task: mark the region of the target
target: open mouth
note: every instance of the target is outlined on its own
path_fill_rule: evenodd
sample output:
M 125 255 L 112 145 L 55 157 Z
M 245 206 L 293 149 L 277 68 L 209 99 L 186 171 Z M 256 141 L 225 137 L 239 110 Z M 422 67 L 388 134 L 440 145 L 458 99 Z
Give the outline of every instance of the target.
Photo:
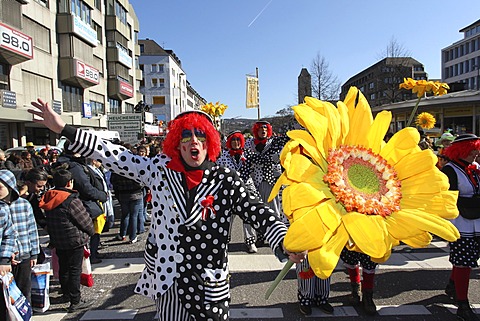
M 199 152 L 198 149 L 192 149 L 190 150 L 192 159 L 198 159 Z

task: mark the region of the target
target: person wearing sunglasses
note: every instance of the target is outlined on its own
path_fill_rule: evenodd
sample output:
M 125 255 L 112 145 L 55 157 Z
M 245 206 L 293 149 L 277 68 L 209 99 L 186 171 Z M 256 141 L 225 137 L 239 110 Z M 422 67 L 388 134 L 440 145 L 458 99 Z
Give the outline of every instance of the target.
M 169 124 L 163 148 L 164 153 L 151 158 L 135 155 L 123 147 L 98 138 L 94 133 L 67 125 L 49 105 L 38 99 L 28 111 L 34 115 L 34 122 L 43 124 L 54 132 L 65 136 L 72 141 L 71 150 L 85 156 L 101 160 L 106 168 L 120 175 L 127 176 L 149 187 L 152 192 L 152 218 L 144 253 L 145 267 L 133 292 L 155 299 L 158 319 L 162 321 L 228 320 L 230 295 L 227 248 L 230 222 L 233 215 L 238 215 L 245 221 L 251 224 L 266 237 L 273 251 L 280 260 L 289 259 L 297 264 L 305 259 L 306 253 L 292 253 L 283 248 L 283 241 L 287 229 L 273 211 L 250 193 L 236 171 L 217 165 L 215 161 L 221 150 L 220 137 L 208 115 L 200 111 L 190 111 L 179 114 Z
M 251 157 L 251 153 L 244 151 L 245 140 L 243 134 L 239 131 L 234 131 L 229 134 L 226 139 L 226 144 L 227 150 L 222 151 L 221 156 L 217 159 L 217 164 L 238 172 L 250 192 L 258 197 L 258 193 L 248 172 L 245 165 L 247 158 Z M 257 248 L 255 244 L 256 240 L 256 235 L 255 231 L 251 225 L 247 223 L 243 223 L 244 240 L 248 253 L 257 253 Z M 233 220 L 232 218 L 230 228 L 230 236 L 233 225 Z

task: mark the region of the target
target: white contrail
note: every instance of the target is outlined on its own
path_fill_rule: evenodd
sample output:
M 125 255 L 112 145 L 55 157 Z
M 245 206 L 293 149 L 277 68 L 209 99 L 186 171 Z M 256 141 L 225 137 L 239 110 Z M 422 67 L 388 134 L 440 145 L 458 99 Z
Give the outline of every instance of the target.
M 251 22 L 248 26 L 249 28 L 257 19 L 264 11 L 270 4 L 273 0 L 270 0 L 265 6 L 258 14 Z

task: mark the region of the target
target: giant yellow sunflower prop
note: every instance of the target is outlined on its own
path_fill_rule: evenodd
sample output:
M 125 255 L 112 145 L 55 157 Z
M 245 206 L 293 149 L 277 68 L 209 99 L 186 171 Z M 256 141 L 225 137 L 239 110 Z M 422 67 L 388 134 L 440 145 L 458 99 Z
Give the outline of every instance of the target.
M 459 214 L 456 206 L 457 192 L 449 190 L 448 178 L 435 167 L 438 158 L 429 150 L 421 150 L 418 146 L 419 134 L 416 128 L 408 127 L 398 132 L 386 143 L 382 140 L 391 123 L 391 112 L 382 111 L 373 119 L 369 104 L 357 88 L 351 87 L 344 102 L 338 102 L 336 107 L 330 103 L 307 97 L 304 104 L 293 107 L 296 119 L 307 130 L 295 130 L 288 132 L 290 139 L 281 153 L 281 163 L 285 170 L 272 191 L 271 198 L 277 194 L 282 186 L 286 186 L 283 192 L 283 208 L 291 223 L 284 241 L 285 248 L 293 252 L 308 251 L 308 259 L 315 274 L 321 278 L 328 278 L 338 263 L 340 253 L 344 247 L 367 254 L 376 262 L 385 262 L 390 256 L 392 248 L 402 242 L 416 248 L 428 245 L 432 239 L 431 232 L 448 241 L 455 241 L 459 236 L 458 230 L 446 219 L 453 219 Z

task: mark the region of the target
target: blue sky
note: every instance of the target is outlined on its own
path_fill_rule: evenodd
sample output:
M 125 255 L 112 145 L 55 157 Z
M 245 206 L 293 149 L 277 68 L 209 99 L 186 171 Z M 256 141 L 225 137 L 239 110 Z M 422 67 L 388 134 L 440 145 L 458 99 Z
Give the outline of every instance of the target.
M 245 109 L 246 74 L 253 74 L 258 66 L 259 70 L 261 116 L 274 115 L 278 110 L 297 103 L 297 79 L 302 67 L 309 68 L 317 52 L 327 60 L 331 72 L 343 83 L 351 77 L 379 60 L 392 38 L 410 52 L 412 57 L 423 63 L 430 78 L 441 78 L 441 49 L 463 38 L 459 30 L 480 19 L 480 2 L 476 0 L 444 1 L 402 1 L 380 0 L 371 1 L 339 0 L 241 0 L 189 0 L 162 1 L 158 0 L 130 0 L 140 22 L 140 39 L 153 39 L 166 49 L 172 49 L 180 59 L 188 80 L 198 93 L 209 102 L 219 101 L 229 106 L 223 117 L 227 118 L 238 117 L 257 118 L 257 109 Z

